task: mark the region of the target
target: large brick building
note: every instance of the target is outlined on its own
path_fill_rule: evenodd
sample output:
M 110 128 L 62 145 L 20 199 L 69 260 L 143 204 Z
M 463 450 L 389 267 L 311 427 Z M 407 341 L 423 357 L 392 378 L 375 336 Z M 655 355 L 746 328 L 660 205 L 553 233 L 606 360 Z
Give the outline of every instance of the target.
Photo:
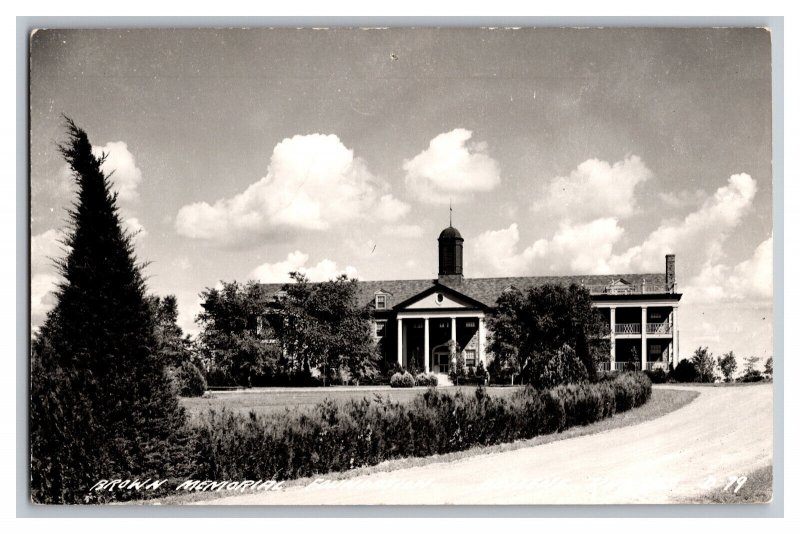
M 464 274 L 463 253 L 463 238 L 458 230 L 450 226 L 442 231 L 438 238 L 439 262 L 438 277 L 434 279 L 366 281 L 358 281 L 360 303 L 373 309 L 375 336 L 389 362 L 395 361 L 407 368 L 413 363 L 416 369 L 447 374 L 450 363 L 448 341 L 453 339 L 463 353 L 467 365 L 487 364 L 487 337 L 486 318 L 503 292 L 514 289 L 525 291 L 531 287 L 547 283 L 578 284 L 588 288 L 596 307 L 601 310 L 610 327 L 610 361 L 602 366 L 607 370 L 621 370 L 627 365 L 634 365 L 638 368 L 651 369 L 677 362 L 678 345 L 677 312 L 680 299 L 675 280 L 675 255 L 666 255 L 665 273 L 570 276 L 544 276 L 485 278 L 466 278 Z M 268 284 L 264 287 L 278 299 L 282 284 Z

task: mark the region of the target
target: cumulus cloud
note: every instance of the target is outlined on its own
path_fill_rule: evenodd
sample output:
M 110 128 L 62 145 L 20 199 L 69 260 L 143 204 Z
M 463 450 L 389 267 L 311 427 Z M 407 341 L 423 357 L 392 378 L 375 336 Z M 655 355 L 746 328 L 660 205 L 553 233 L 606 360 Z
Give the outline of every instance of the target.
M 295 251 L 288 254 L 285 260 L 273 263 L 265 263 L 255 268 L 251 274 L 252 278 L 263 283 L 286 283 L 291 281 L 288 273 L 296 271 L 303 273 L 312 281 L 325 281 L 333 279 L 342 274 L 354 279 L 357 275 L 357 270 L 349 265 L 340 270 L 336 263 L 328 259 L 324 259 L 315 265 L 308 266 L 309 255 L 299 251 Z
M 387 225 L 382 228 L 382 234 L 399 238 L 403 238 L 407 239 L 418 238 L 423 235 L 423 229 L 418 225 Z
M 692 192 L 687 190 L 683 190 L 678 192 L 660 192 L 658 195 L 662 202 L 669 208 L 678 208 L 699 206 L 706 198 L 706 194 L 703 190 L 699 189 Z
M 32 325 L 36 327 L 42 323 L 46 315 L 56 302 L 54 293 L 61 278 L 58 273 L 54 262 L 63 259 L 69 251 L 62 243 L 64 236 L 59 230 L 51 229 L 31 237 L 31 313 Z
M 34 328 L 40 326 L 43 322 L 48 312 L 53 308 L 56 303 L 55 291 L 61 278 L 53 274 L 41 273 L 32 276 L 31 281 L 31 315 L 32 325 Z
M 118 199 L 121 204 L 131 204 L 136 202 L 139 197 L 138 189 L 143 177 L 141 169 L 137 165 L 134 155 L 130 152 L 126 143 L 122 141 L 108 143 L 102 146 L 93 146 L 93 154 L 99 158 L 103 153 L 107 153 L 107 158 L 101 168 L 109 178 L 112 190 L 118 192 Z M 73 197 L 76 191 L 74 180 L 70 166 L 64 163 L 59 172 L 49 177 L 32 180 L 31 185 L 31 195 L 37 198 L 45 195 L 60 201 Z
M 122 223 L 123 229 L 130 235 L 132 236 L 134 242 L 135 242 L 143 238 L 147 235 L 147 232 L 143 225 L 140 222 L 138 218 L 134 217 L 123 218 Z
M 516 249 L 520 239 L 518 225 L 513 222 L 508 228 L 483 232 L 476 238 L 473 246 L 474 254 L 479 266 L 482 270 L 495 276 L 512 276 L 530 274 L 530 266 L 532 259 L 532 251 L 530 247 L 521 252 Z
M 550 273 L 558 273 L 564 266 L 569 273 L 583 273 L 606 274 L 610 273 L 612 269 L 608 259 L 612 254 L 613 247 L 620 239 L 624 232 L 615 218 L 601 218 L 582 224 L 575 225 L 563 223 L 551 239 L 539 239 L 531 247 L 533 260 L 544 263 L 539 268 Z
M 522 251 L 518 251 L 519 235 L 518 225 L 514 223 L 505 229 L 484 232 L 476 239 L 475 254 L 481 264 L 489 271 L 506 276 L 511 275 L 554 274 L 601 274 L 610 272 L 609 260 L 614 244 L 619 241 L 624 231 L 614 218 L 604 218 L 581 224 L 563 223 L 556 233 L 549 239 L 539 239 Z
M 637 186 L 651 178 L 652 173 L 638 156 L 634 155 L 612 164 L 598 159 L 590 159 L 583 162 L 567 176 L 555 177 L 548 183 L 544 197 L 533 204 L 533 209 L 547 215 L 559 217 L 575 221 L 586 221 L 607 217 L 626 218 L 637 212 L 637 204 L 635 194 Z
M 63 245 L 64 234 L 56 229 L 51 229 L 31 237 L 31 272 L 48 272 L 56 270 L 52 261 L 61 259 L 66 256 L 68 248 Z
M 747 174 L 743 173 L 731 176 L 725 186 L 718 188 L 714 195 L 706 200 L 700 208 L 678 221 L 664 221 L 641 244 L 630 248 L 623 253 L 610 258 L 609 262 L 616 271 L 646 271 L 661 270 L 665 253 L 677 253 L 682 259 L 682 268 L 687 272 L 697 272 L 702 264 L 706 262 L 716 263 L 723 255 L 723 244 L 751 208 L 757 190 L 756 181 Z
M 104 153 L 108 156 L 100 169 L 109 177 L 113 188 L 118 194 L 118 199 L 122 202 L 131 202 L 139 199 L 138 187 L 142 179 L 142 172 L 137 166 L 133 154 L 129 151 L 126 143 L 121 141 L 107 143 L 106 145 L 93 147 L 93 154 L 98 158 Z
M 757 246 L 751 257 L 733 266 L 720 263 L 716 264 L 706 262 L 699 273 L 691 279 L 683 290 L 686 294 L 688 301 L 724 301 L 747 300 L 751 302 L 771 300 L 773 295 L 773 237 L 771 236 Z
M 583 223 L 576 223 L 564 218 L 552 237 L 542 238 L 520 251 L 518 226 L 514 224 L 504 229 L 485 232 L 475 240 L 474 253 L 479 265 L 488 273 L 497 275 L 532 274 L 596 274 L 638 272 L 661 272 L 664 267 L 664 254 L 677 253 L 679 271 L 690 279 L 700 273 L 704 266 L 711 266 L 707 276 L 719 279 L 725 274 L 739 274 L 743 277 L 749 270 L 763 272 L 765 253 L 758 257 L 761 263 L 755 261 L 728 271 L 719 264 L 724 255 L 724 243 L 751 207 L 757 189 L 755 181 L 748 174 L 738 174 L 733 176 L 696 210 L 680 220 L 665 220 L 640 243 L 616 254 L 615 250 L 625 233 L 617 218 L 609 217 L 596 219 Z
M 375 208 L 375 217 L 384 221 L 396 221 L 407 215 L 410 210 L 410 206 L 406 203 L 394 197 L 390 194 L 387 194 L 380 197 Z
M 446 204 L 450 201 L 459 202 L 466 200 L 474 193 L 492 191 L 500 182 L 500 173 L 498 163 L 487 154 L 487 143 L 470 142 L 473 132 L 460 127 L 449 132 L 440 134 L 430 141 L 428 148 L 402 164 L 406 174 L 405 181 L 408 188 L 419 200 L 430 203 Z
M 395 220 L 408 212 L 408 205 L 388 194 L 380 194 L 384 186 L 368 169 L 365 163 L 343 144 L 336 135 L 310 134 L 285 139 L 274 147 L 267 174 L 242 192 L 232 197 L 221 199 L 212 204 L 201 202 L 183 206 L 176 216 L 176 230 L 182 235 L 192 238 L 224 242 L 231 240 L 239 242 L 265 238 L 290 229 L 313 230 L 326 230 L 335 224 L 367 216 L 376 216 L 385 221 Z

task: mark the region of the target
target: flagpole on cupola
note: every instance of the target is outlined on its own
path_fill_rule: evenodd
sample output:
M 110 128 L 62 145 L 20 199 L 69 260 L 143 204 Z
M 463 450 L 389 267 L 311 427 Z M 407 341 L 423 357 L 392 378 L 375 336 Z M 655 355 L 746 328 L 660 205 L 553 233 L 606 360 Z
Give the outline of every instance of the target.
M 452 227 L 452 199 L 450 199 L 449 202 L 449 226 Z

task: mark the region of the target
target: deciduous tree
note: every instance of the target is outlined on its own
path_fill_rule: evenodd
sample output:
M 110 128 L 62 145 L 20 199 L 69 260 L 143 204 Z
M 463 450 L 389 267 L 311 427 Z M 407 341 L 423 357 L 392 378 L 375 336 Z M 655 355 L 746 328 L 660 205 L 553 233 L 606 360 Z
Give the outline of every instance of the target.
M 243 284 L 232 282 L 221 282 L 221 288 L 207 288 L 200 294 L 202 311 L 196 319 L 202 330 L 198 338 L 200 355 L 208 372 L 209 382 L 214 385 L 238 385 L 247 387 L 269 381 L 270 377 L 280 373 L 280 351 L 276 345 L 267 343 L 269 334 L 259 328 L 265 313 L 269 311 L 267 297 L 261 285 L 253 281 Z
M 717 364 L 724 378 L 724 382 L 731 382 L 737 367 L 736 359 L 733 352 L 731 351 L 717 358 Z
M 745 359 L 743 374 L 740 378 L 740 381 L 745 382 L 758 382 L 764 379 L 760 371 L 756 367 L 761 359 L 755 356 L 752 356 Z
M 530 288 L 525 294 L 515 291 L 506 292 L 498 299 L 497 310 L 489 319 L 489 327 L 493 332 L 489 347 L 502 364 L 517 369 L 535 387 L 549 387 L 557 384 L 596 379 L 598 363 L 608 354 L 607 343 L 603 340 L 608 328 L 600 313 L 593 305 L 588 290 L 573 283 L 568 287 L 554 283 Z
M 338 375 L 341 368 L 346 369 L 355 381 L 375 373 L 378 357 L 368 308 L 359 305 L 357 281 L 342 275 L 333 280 L 313 284 L 302 273 L 291 272 L 293 282 L 282 287 L 287 296 L 281 302 L 273 321 L 273 326 L 283 348 L 292 359 L 307 368 L 316 368 L 326 382 Z
M 691 360 L 695 367 L 697 374 L 697 382 L 707 383 L 714 382 L 716 378 L 714 371 L 715 367 L 715 362 L 713 358 L 713 354 L 708 351 L 708 347 L 698 347 L 694 353 Z

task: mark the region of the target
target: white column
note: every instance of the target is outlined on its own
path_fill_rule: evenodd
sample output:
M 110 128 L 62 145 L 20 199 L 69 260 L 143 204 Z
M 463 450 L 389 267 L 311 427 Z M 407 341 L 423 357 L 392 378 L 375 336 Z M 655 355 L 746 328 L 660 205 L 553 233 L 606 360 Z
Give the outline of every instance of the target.
M 451 339 L 456 342 L 456 318 L 452 317 L 451 320 Z
M 610 370 L 613 371 L 615 370 L 615 352 L 616 354 L 615 345 L 616 310 L 616 306 L 611 306 L 610 309 Z
M 641 369 L 646 371 L 647 359 L 647 307 L 642 305 L 641 312 Z
M 427 370 L 428 365 L 428 361 L 430 357 L 429 332 L 429 318 L 426 317 L 424 320 L 424 356 L 425 366 Z
M 404 334 L 403 325 L 403 320 L 399 317 L 397 320 L 397 357 L 398 365 L 402 366 L 403 362 Z
M 481 316 L 478 321 L 478 337 L 479 335 L 478 342 L 479 346 L 478 349 L 478 353 L 479 361 L 483 363 L 486 367 L 486 340 L 485 319 Z
M 672 362 L 674 366 L 678 365 L 680 356 L 679 354 L 678 331 L 678 308 L 676 307 L 672 309 Z

